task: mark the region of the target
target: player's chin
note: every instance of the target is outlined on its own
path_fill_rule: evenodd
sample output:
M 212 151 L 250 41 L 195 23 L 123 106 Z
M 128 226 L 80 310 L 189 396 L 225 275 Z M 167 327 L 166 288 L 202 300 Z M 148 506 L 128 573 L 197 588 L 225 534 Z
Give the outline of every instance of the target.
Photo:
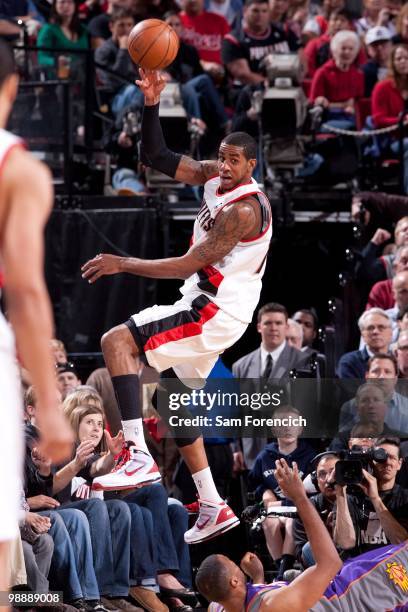
M 222 190 L 229 189 L 230 189 L 234 186 L 234 182 L 232 177 L 220 177 L 220 186 Z

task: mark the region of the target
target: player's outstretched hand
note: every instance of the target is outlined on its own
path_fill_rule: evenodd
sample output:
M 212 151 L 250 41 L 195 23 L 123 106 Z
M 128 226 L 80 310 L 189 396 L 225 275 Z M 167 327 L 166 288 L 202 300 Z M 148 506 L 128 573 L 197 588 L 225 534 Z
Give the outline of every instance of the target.
M 160 100 L 160 95 L 167 83 L 166 79 L 158 70 L 150 70 L 139 68 L 141 79 L 136 81 L 136 85 L 140 88 L 144 95 L 147 104 L 155 104 Z
M 284 459 L 280 459 L 275 462 L 276 468 L 275 473 L 275 477 L 285 497 L 296 503 L 307 497 L 304 486 L 300 478 L 297 464 L 294 461 L 291 469 Z
M 122 258 L 121 257 L 109 254 L 98 254 L 98 255 L 84 264 L 81 268 L 82 278 L 87 279 L 89 283 L 92 283 L 102 276 L 107 275 L 112 275 L 121 272 L 120 263 Z

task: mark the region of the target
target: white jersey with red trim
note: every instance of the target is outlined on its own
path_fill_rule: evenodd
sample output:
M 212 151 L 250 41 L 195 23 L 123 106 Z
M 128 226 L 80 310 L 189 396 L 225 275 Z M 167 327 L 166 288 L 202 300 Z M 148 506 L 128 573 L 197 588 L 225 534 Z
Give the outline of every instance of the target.
M 201 207 L 195 221 L 192 240 L 192 244 L 196 242 L 213 227 L 217 215 L 224 206 L 241 200 L 249 196 L 253 196 L 259 201 L 262 219 L 259 235 L 252 239 L 240 241 L 222 260 L 212 265 L 207 266 L 190 276 L 181 288 L 181 293 L 186 296 L 193 297 L 204 293 L 223 311 L 245 323 L 250 323 L 255 309 L 259 301 L 269 244 L 272 236 L 272 217 L 269 201 L 253 178 L 249 183 L 239 185 L 231 190 L 220 194 L 219 190 L 220 180 L 218 176 L 207 181 L 204 186 L 204 193 Z
M 5 130 L 0 128 L 0 181 L 1 179 L 1 174 L 7 157 L 9 153 L 14 147 L 19 146 L 24 146 L 24 142 L 18 137 Z M 0 268 L 0 292 L 4 282 L 2 270 Z
M 10 150 L 16 146 L 24 146 L 24 142 L 18 137 L 5 130 L 0 128 L 0 174 L 3 168 L 3 165 Z

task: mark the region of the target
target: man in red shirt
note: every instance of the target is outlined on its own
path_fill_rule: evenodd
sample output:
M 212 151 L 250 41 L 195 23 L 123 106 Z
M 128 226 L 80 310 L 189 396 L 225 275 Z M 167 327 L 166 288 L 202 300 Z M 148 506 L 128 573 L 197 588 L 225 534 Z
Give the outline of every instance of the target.
M 180 17 L 183 27 L 182 39 L 187 43 L 192 45 L 197 49 L 203 69 L 211 75 L 216 81 L 224 76 L 225 71 L 222 63 L 221 54 L 221 47 L 224 36 L 230 31 L 230 27 L 225 18 L 220 15 L 204 10 L 204 0 L 182 0 L 182 10 Z
M 328 61 L 316 72 L 311 85 L 310 98 L 313 103 L 326 109 L 325 122 L 339 128 L 348 129 L 355 127 L 355 100 L 364 96 L 364 74 L 353 65 L 360 48 L 360 42 L 356 33 L 351 31 L 341 31 L 334 36 L 331 42 L 331 48 L 333 59 Z

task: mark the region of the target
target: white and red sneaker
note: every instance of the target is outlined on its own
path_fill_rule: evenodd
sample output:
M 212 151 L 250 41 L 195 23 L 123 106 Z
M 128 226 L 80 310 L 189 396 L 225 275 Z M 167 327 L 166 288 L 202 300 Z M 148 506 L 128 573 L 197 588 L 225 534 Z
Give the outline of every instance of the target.
M 150 453 L 138 449 L 134 446 L 129 447 L 129 459 L 116 466 L 112 472 L 103 476 L 94 479 L 92 485 L 92 490 L 106 490 L 104 491 L 126 489 L 156 482 L 162 479 L 158 467 Z
M 230 507 L 223 501 L 219 503 L 202 500 L 198 499 L 199 508 L 199 512 L 197 520 L 193 527 L 184 534 L 185 543 L 192 544 L 200 543 L 215 537 L 233 528 L 239 524 L 239 520 Z

